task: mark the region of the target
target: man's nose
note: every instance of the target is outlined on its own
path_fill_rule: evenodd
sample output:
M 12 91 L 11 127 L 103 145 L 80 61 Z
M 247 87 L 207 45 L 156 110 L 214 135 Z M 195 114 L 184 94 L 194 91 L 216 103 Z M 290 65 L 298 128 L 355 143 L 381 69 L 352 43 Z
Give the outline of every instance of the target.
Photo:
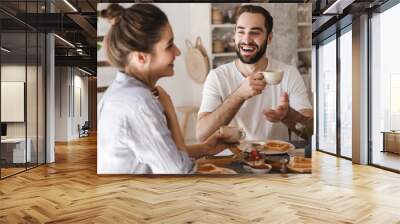
M 251 42 L 251 38 L 249 34 L 247 32 L 245 35 L 244 33 L 242 40 L 245 44 L 249 44 Z

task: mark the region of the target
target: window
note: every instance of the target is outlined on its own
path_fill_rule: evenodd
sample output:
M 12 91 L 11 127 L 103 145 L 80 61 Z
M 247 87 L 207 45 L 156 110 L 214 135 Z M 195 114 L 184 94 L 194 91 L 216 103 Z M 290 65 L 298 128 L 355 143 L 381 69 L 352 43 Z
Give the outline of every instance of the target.
M 352 37 L 351 26 L 349 26 L 340 37 L 340 155 L 345 157 L 352 158 Z
M 335 36 L 325 43 L 321 44 L 318 49 L 318 100 L 317 104 L 318 110 L 318 143 L 317 147 L 320 150 L 332 153 L 336 153 L 336 135 L 337 131 L 336 126 L 336 80 L 336 41 Z
M 371 109 L 370 113 L 372 125 L 371 126 L 372 150 L 371 159 L 373 164 L 397 170 L 400 170 L 400 133 L 392 132 L 400 129 L 400 64 L 398 60 L 398 54 L 400 51 L 400 45 L 398 41 L 400 38 L 400 34 L 395 28 L 400 20 L 400 3 L 387 10 L 379 14 L 375 14 L 371 19 L 371 95 L 370 104 L 371 102 Z
M 3 115 L 0 122 L 5 129 L 2 134 L 2 138 L 0 146 L 0 178 L 4 178 L 37 166 L 41 164 L 45 163 L 45 59 L 46 57 L 45 46 L 46 41 L 45 34 L 34 28 L 26 25 L 23 21 L 16 18 L 2 11 L 0 15 L 4 21 L 0 25 L 0 83 L 1 97 L 0 112 Z M 32 2 L 22 1 L 0 1 L 0 7 L 5 7 L 11 9 L 19 9 L 18 16 L 24 16 L 24 13 L 39 13 L 43 10 L 41 6 L 45 4 L 45 1 L 36 1 Z

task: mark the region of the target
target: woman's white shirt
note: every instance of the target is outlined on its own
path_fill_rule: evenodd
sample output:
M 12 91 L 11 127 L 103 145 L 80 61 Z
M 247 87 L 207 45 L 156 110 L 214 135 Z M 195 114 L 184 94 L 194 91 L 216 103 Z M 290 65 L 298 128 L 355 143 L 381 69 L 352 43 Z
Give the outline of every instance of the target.
M 184 174 L 192 172 L 194 165 L 187 153 L 178 149 L 174 141 L 168 128 L 166 118 L 163 112 L 163 108 L 157 98 L 153 95 L 148 87 L 138 80 L 119 71 L 116 78 L 106 91 L 98 105 L 97 171 L 98 174 Z

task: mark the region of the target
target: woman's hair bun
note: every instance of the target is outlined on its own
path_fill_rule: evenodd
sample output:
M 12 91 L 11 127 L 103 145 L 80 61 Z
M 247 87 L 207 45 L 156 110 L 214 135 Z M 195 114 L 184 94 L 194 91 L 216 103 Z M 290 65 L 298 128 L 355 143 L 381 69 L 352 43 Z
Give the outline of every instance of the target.
M 125 10 L 121 5 L 113 3 L 107 7 L 107 9 L 102 10 L 101 13 L 101 17 L 107 19 L 113 25 L 117 24 L 120 20 L 125 11 Z

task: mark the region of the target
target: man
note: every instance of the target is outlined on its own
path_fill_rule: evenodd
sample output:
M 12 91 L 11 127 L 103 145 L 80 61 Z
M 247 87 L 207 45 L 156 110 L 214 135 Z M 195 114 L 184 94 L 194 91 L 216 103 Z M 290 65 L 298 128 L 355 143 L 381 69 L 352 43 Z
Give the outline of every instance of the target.
M 261 140 L 272 139 L 289 140 L 288 128 L 307 140 L 308 136 L 305 131 L 305 127 L 312 128 L 312 118 L 313 114 L 312 107 L 307 97 L 307 92 L 303 81 L 296 68 L 266 57 L 265 53 L 268 45 L 272 42 L 273 19 L 267 10 L 259 6 L 245 5 L 239 9 L 236 17 L 235 42 L 238 59 L 232 62 L 221 66 L 211 71 L 208 76 L 204 85 L 203 94 L 196 130 L 198 140 L 204 140 L 220 127 L 226 125 L 241 127 L 246 131 L 246 140 Z M 281 70 L 285 72 L 280 85 L 268 85 L 260 71 L 268 71 Z

